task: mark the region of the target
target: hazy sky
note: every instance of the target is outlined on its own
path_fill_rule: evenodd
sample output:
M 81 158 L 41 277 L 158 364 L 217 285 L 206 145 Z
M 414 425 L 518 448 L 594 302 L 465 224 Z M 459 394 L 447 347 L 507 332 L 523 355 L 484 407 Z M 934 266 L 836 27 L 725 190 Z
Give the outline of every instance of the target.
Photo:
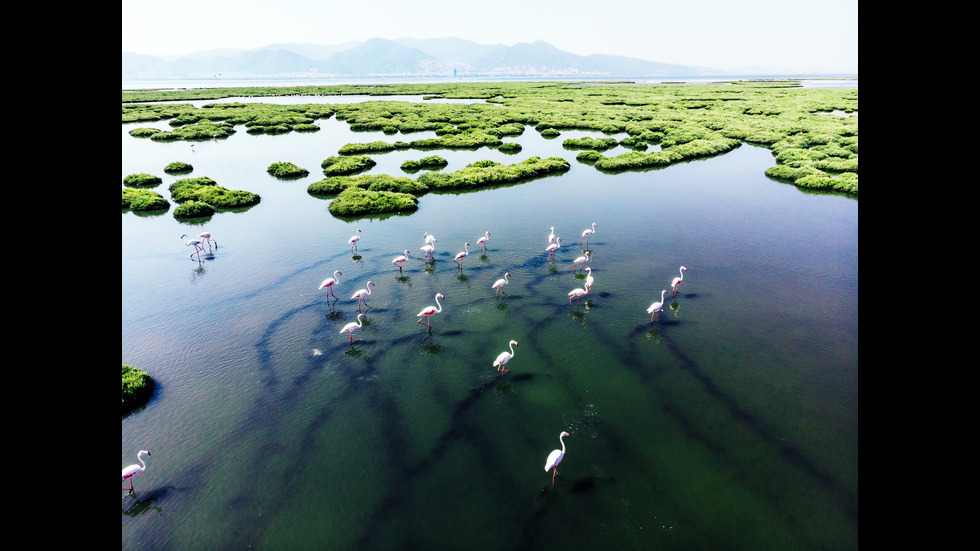
M 562 50 L 579 55 L 600 54 L 622 55 L 654 61 L 729 70 L 764 68 L 790 73 L 858 73 L 858 0 L 572 0 L 491 0 L 483 3 L 463 0 L 170 0 L 162 1 L 122 0 L 122 51 L 156 55 L 177 55 L 217 48 L 252 48 L 283 42 L 334 44 L 378 38 L 394 39 L 458 37 L 483 44 L 513 44 L 543 40 Z

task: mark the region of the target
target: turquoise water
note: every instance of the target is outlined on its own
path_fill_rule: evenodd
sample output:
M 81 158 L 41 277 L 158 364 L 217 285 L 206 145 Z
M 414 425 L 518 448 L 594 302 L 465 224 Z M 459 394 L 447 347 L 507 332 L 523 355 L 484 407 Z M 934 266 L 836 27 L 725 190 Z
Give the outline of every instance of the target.
M 159 383 L 151 403 L 122 420 L 121 467 L 134 462 L 139 449 L 151 451 L 147 470 L 135 480 L 138 499 L 122 499 L 123 549 L 383 549 L 534 548 L 717 549 L 858 548 L 858 201 L 839 196 L 807 194 L 763 175 L 775 161 L 767 149 L 745 145 L 725 155 L 650 171 L 606 175 L 578 162 L 561 140 L 595 133 L 567 132 L 549 141 L 530 128 L 518 138 L 523 152 L 441 151 L 450 172 L 482 158 L 511 163 L 533 156 L 563 156 L 573 165 L 569 173 L 513 186 L 458 194 L 426 194 L 413 214 L 349 221 L 332 218 L 327 201 L 307 195 L 306 186 L 323 177 L 318 164 L 345 143 L 392 139 L 380 133 L 351 133 L 344 122 L 329 119 L 316 134 L 252 136 L 243 131 L 219 142 L 159 143 L 131 138 L 122 128 L 122 175 L 145 171 L 165 178 L 156 191 L 168 197 L 164 165 L 180 159 L 225 187 L 260 193 L 262 203 L 244 212 L 218 213 L 202 224 L 179 222 L 171 215 L 122 214 L 122 362 L 147 370 Z M 568 292 L 585 281 L 571 266 L 582 250 L 578 236 L 595 221 L 599 224 L 589 243 L 594 286 L 586 301 L 568 303 Z M 357 301 L 348 297 L 373 280 L 360 341 L 352 345 L 339 329 L 357 318 Z M 400 163 L 434 153 L 402 151 L 375 156 L 374 172 L 401 175 Z M 678 293 L 652 324 L 647 310 L 683 266 L 688 268 Z M 178 236 L 208 230 L 219 246 L 199 262 Z M 306 179 L 283 181 L 265 174 L 268 164 L 285 160 L 311 170 Z M 554 487 L 543 467 L 562 430 L 570 433 Z M 503 376 L 491 364 L 512 338 L 520 343 Z M 415 314 L 444 294 L 429 331 Z M 434 263 L 420 258 L 424 232 L 438 237 Z M 336 270 L 343 273 L 330 301 L 317 285 Z M 553 262 L 544 251 L 551 226 L 563 241 Z M 505 296 L 495 297 L 490 284 L 510 272 Z M 413 253 L 400 274 L 390 261 L 406 248 Z M 468 241 L 470 253 L 459 270 L 452 260 Z M 475 240 L 490 230 L 489 251 L 481 253 Z M 346 240 L 359 229 L 362 237 L 355 255 Z

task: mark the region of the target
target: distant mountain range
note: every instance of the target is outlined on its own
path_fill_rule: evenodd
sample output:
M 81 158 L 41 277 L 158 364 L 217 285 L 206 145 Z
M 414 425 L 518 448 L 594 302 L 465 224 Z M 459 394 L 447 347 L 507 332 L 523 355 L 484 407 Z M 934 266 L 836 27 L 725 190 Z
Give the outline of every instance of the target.
M 699 67 L 662 63 L 622 56 L 597 54 L 582 56 L 562 51 L 542 40 L 512 45 L 485 45 L 457 38 L 387 40 L 379 37 L 362 42 L 351 42 L 335 45 L 320 45 L 304 43 L 273 44 L 255 49 L 222 49 L 197 52 L 183 56 L 155 56 L 126 52 L 122 53 L 122 76 L 123 80 L 198 78 L 208 78 L 220 74 L 221 78 L 304 78 L 457 76 L 469 77 L 668 77 L 718 75 L 720 71 Z

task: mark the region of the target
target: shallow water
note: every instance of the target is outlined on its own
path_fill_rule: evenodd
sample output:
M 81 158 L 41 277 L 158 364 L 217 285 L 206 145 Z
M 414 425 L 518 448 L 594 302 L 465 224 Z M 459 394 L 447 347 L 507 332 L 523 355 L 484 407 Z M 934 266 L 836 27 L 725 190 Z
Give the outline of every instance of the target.
M 122 362 L 147 370 L 159 384 L 148 406 L 122 419 L 121 464 L 129 465 L 140 448 L 152 451 L 148 469 L 135 482 L 139 500 L 123 498 L 123 549 L 240 549 L 535 548 L 717 549 L 858 548 L 858 202 L 841 196 L 808 194 L 764 177 L 774 160 L 767 149 L 746 145 L 721 156 L 648 171 L 606 175 L 576 161 L 561 140 L 598 133 L 566 132 L 552 141 L 527 128 L 516 156 L 489 150 L 435 152 L 449 161 L 448 172 L 484 158 L 512 164 L 531 156 L 564 156 L 573 166 L 568 173 L 518 185 L 458 194 L 426 194 L 414 214 L 339 221 L 305 188 L 323 177 L 318 164 L 345 143 L 394 139 L 379 133 L 350 133 L 345 122 L 329 119 L 316 134 L 250 135 L 242 131 L 223 141 L 162 144 L 130 137 L 124 124 L 122 176 L 143 171 L 164 177 L 161 195 L 176 178 L 161 171 L 170 161 L 185 161 L 223 186 L 260 193 L 262 202 L 244 212 L 218 213 L 204 223 L 179 222 L 169 213 L 153 216 L 122 215 Z M 570 265 L 584 248 L 576 240 L 593 221 L 599 224 L 588 245 L 595 284 L 587 300 L 568 302 L 568 292 L 585 281 Z M 357 301 L 348 297 L 373 280 L 365 324 L 353 346 L 339 328 L 357 318 Z M 434 152 L 400 151 L 377 156 L 373 172 L 403 175 L 399 164 Z M 647 310 L 683 266 L 688 267 L 678 293 L 652 324 Z M 178 236 L 211 231 L 219 246 L 199 262 Z M 555 484 L 542 468 L 561 431 L 571 432 Z M 276 161 L 290 161 L 312 172 L 302 180 L 278 180 L 264 171 Z M 490 364 L 512 338 L 520 342 L 504 376 Z M 415 321 L 437 292 L 445 296 L 429 330 Z M 426 231 L 438 237 L 435 261 L 426 263 L 419 252 Z M 336 269 L 343 272 L 330 302 L 317 286 Z M 544 253 L 550 226 L 564 239 L 553 262 Z M 400 274 L 390 260 L 407 248 L 413 254 Z M 490 285 L 509 271 L 505 296 L 495 297 Z M 485 254 L 475 244 L 486 230 L 492 234 Z M 461 270 L 451 259 L 471 243 Z M 361 228 L 356 254 L 346 241 Z

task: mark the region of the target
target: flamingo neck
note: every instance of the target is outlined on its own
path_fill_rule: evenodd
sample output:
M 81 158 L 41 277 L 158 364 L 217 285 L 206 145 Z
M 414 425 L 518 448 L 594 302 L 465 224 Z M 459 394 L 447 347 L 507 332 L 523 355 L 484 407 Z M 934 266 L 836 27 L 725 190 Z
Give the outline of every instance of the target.
M 560 441 L 562 445 L 562 454 L 563 456 L 566 450 L 565 444 L 563 440 L 564 436 L 564 434 L 560 435 Z
M 442 307 L 441 306 L 441 302 L 440 304 L 438 294 L 435 298 L 435 300 L 437 304 L 437 312 L 441 312 Z

